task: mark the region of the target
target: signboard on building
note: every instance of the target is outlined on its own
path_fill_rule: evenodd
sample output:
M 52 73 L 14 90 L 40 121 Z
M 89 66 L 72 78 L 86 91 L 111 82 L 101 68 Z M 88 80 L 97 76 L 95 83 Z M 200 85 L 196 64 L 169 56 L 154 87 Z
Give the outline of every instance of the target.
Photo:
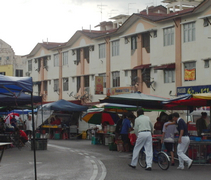
M 131 93 L 131 91 L 132 87 L 115 87 L 113 88 L 107 88 L 107 96 L 114 95 L 122 94 L 126 94 Z
M 185 69 L 185 73 L 184 78 L 185 81 L 191 81 L 196 80 L 196 75 L 195 77 L 196 73 L 196 69 L 195 68 L 193 69 Z
M 103 94 L 103 76 L 95 76 L 95 94 Z
M 177 87 L 177 96 L 185 94 L 194 94 L 203 93 L 207 93 L 211 91 L 211 85 L 204 85 L 202 86 L 191 86 L 181 87 Z

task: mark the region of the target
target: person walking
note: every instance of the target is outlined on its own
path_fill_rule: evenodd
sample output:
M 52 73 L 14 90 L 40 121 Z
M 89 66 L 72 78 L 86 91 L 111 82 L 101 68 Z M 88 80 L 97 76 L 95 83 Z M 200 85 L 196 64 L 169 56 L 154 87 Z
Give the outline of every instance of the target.
M 136 135 L 137 135 L 137 138 L 133 152 L 132 160 L 130 164 L 127 164 L 132 168 L 136 168 L 137 162 L 138 164 L 139 153 L 143 146 L 145 148 L 146 158 L 146 162 L 147 166 L 145 170 L 151 171 L 152 165 L 153 152 L 152 147 L 152 138 L 153 126 L 151 122 L 149 117 L 144 115 L 144 113 L 143 109 L 139 109 L 137 112 L 137 117 L 135 120 L 134 130 Z
M 178 132 L 176 128 L 176 125 L 174 124 L 170 126 L 166 127 L 167 124 L 172 123 L 173 119 L 171 113 L 168 117 L 169 121 L 164 124 L 163 128 L 162 132 L 163 130 L 161 141 L 162 145 L 164 142 L 165 149 L 166 147 L 167 152 L 171 154 L 171 165 L 174 166 L 174 137 L 175 133 L 179 133 Z
M 121 136 L 121 138 L 123 142 L 124 151 L 127 152 L 129 152 L 130 146 L 129 132 L 132 130 L 131 123 L 129 119 L 128 118 L 126 113 L 124 113 L 123 116 L 122 126 L 120 134 Z
M 172 117 L 175 122 L 178 126 L 179 137 L 178 140 L 177 150 L 177 154 L 179 158 L 179 167 L 178 165 L 177 169 L 182 170 L 184 169 L 184 163 L 185 161 L 188 165 L 188 169 L 190 169 L 192 165 L 193 161 L 192 159 L 191 159 L 185 154 L 187 150 L 190 143 L 190 139 L 188 135 L 188 132 L 187 125 L 183 119 L 181 118 L 177 112 L 176 112 L 172 114 Z
M 26 133 L 28 136 L 29 140 L 31 140 L 32 132 L 32 115 L 31 114 L 27 114 L 29 115 L 26 117 L 28 117 L 26 121 L 25 120 L 26 129 Z

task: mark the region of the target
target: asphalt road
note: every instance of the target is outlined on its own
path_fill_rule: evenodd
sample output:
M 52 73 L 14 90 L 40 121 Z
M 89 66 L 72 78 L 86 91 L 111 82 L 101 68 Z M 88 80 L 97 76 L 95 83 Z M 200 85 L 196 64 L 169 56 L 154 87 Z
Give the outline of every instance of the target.
M 108 146 L 100 145 L 92 145 L 90 140 L 48 140 L 48 146 L 47 150 L 40 150 L 36 151 L 37 173 L 37 179 L 40 180 L 109 180 L 188 180 L 197 179 L 210 180 L 211 176 L 211 165 L 193 165 L 191 169 L 179 170 L 176 169 L 178 162 L 175 167 L 170 167 L 167 171 L 161 170 L 156 163 L 153 163 L 152 171 L 146 171 L 138 165 L 136 169 L 132 169 L 127 165 L 131 160 L 131 153 L 122 153 L 115 151 L 109 151 Z M 32 180 L 35 178 L 34 171 L 34 155 L 30 145 L 30 143 L 20 150 L 13 148 L 6 149 L 0 165 L 0 180 Z

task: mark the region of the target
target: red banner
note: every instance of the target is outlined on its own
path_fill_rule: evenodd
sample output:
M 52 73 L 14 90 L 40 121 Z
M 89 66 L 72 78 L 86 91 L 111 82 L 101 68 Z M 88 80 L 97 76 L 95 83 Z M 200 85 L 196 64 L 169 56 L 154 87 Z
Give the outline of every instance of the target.
M 101 76 L 95 76 L 95 94 L 103 94 L 103 77 Z

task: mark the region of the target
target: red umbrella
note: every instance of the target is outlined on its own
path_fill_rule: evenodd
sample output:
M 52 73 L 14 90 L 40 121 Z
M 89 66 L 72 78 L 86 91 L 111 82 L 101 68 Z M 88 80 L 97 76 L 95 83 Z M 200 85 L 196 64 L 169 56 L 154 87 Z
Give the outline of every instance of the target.
M 15 119 L 18 120 L 19 118 L 19 114 L 17 113 L 11 113 L 7 115 L 5 119 L 4 118 L 5 123 L 10 124 L 10 120 L 14 117 L 12 116 L 15 116 Z

